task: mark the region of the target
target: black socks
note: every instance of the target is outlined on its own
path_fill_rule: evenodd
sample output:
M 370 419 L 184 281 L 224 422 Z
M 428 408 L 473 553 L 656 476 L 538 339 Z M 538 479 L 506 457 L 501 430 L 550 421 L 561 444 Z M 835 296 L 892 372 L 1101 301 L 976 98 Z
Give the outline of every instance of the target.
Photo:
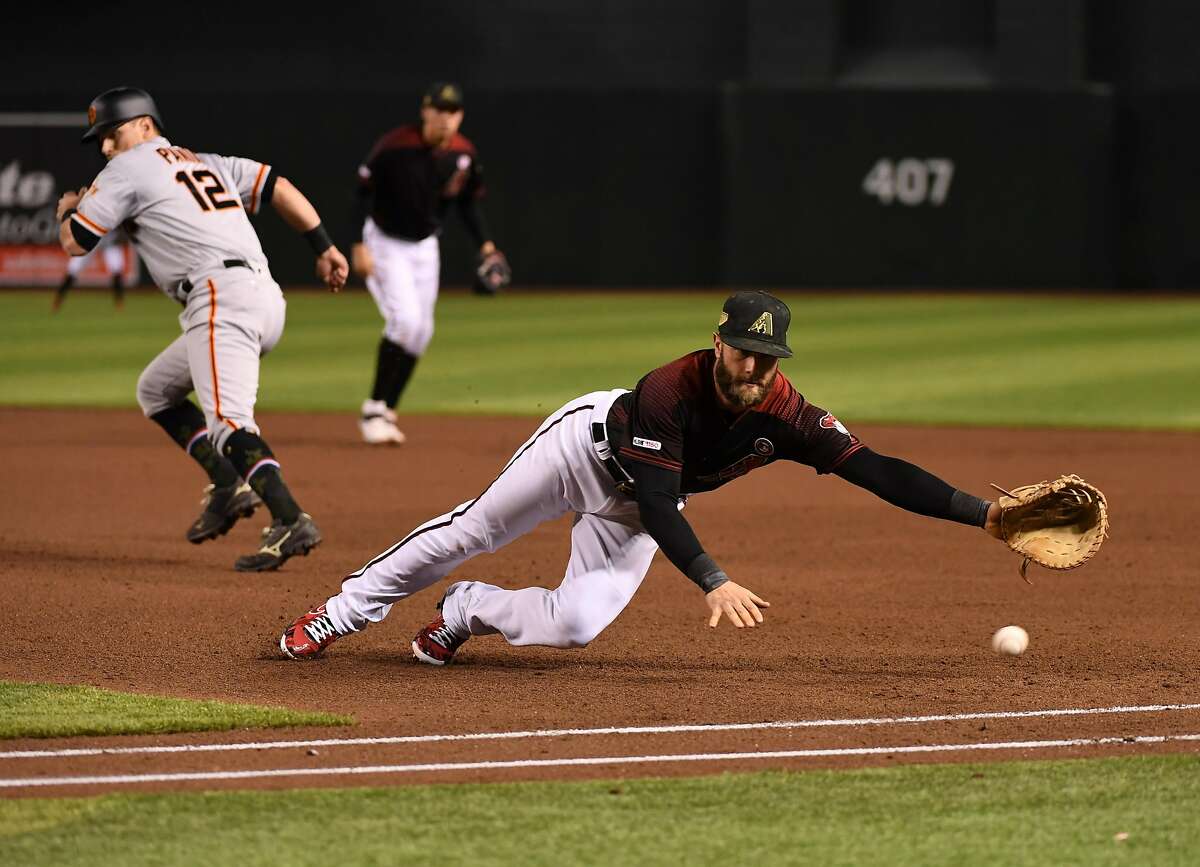
M 207 428 L 204 414 L 192 403 L 186 400 L 173 407 L 153 414 L 150 418 L 164 429 L 205 471 L 216 487 L 229 487 L 237 482 L 239 473 L 231 463 L 219 454 L 205 433 Z
M 372 400 L 383 401 L 390 408 L 395 408 L 415 368 L 418 358 L 386 338 L 382 338 L 378 348 L 376 376 L 372 392 Z
M 247 479 L 251 487 L 265 503 L 274 518 L 285 524 L 293 524 L 301 513 L 301 509 L 292 497 L 282 477 L 279 465 L 269 447 L 258 435 L 244 430 L 237 430 L 229 436 L 224 447 L 224 453 L 239 475 Z
M 279 466 L 267 444 L 256 434 L 243 430 L 234 431 L 225 442 L 224 455 L 219 454 L 206 434 L 206 423 L 203 413 L 189 400 L 154 414 L 150 418 L 159 425 L 202 466 L 215 486 L 228 487 L 237 483 L 240 478 L 248 478 L 250 486 L 266 504 L 273 517 L 287 524 L 294 523 L 302 512 L 283 480 Z

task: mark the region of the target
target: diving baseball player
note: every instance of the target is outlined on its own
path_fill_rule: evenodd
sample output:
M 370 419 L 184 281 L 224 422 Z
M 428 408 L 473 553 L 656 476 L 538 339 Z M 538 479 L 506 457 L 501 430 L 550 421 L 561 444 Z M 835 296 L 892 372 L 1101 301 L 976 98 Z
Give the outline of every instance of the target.
M 432 584 L 475 555 L 496 550 L 549 519 L 574 511 L 570 557 L 562 583 L 554 590 L 533 587 L 512 591 L 477 581 L 451 583 L 439 604 L 441 614 L 413 638 L 412 651 L 418 661 L 443 666 L 470 636 L 499 633 L 512 645 L 584 647 L 612 622 L 634 596 L 657 549 L 704 592 L 714 628 L 725 615 L 737 628 L 762 623 L 766 600 L 732 580 L 702 546 L 681 512 L 685 500 L 780 459 L 796 461 L 852 482 L 909 511 L 983 528 L 993 536 L 999 535 L 999 506 L 954 488 L 913 464 L 872 452 L 828 412 L 808 402 L 778 369 L 779 360 L 793 354 L 786 341 L 791 311 L 766 292 L 739 292 L 725 301 L 712 349 L 695 351 L 647 374 L 632 392 L 621 389 L 584 395 L 554 412 L 518 450 L 483 494 L 420 526 L 345 579 L 340 592 L 293 622 L 279 639 L 282 652 L 292 659 L 316 657 L 333 641 L 384 618 L 394 603 Z
M 439 289 L 440 257 L 439 237 L 449 204 L 456 203 L 482 258 L 502 258 L 489 233 L 480 204 L 485 192 L 481 168 L 474 145 L 458 132 L 463 118 L 463 94 L 458 84 L 436 83 L 424 94 L 419 123 L 398 127 L 378 140 L 358 170 L 359 181 L 354 224 L 355 240 L 351 253 L 355 272 L 362 276 L 385 321 L 377 355 L 377 365 L 371 397 L 363 403 L 359 425 L 364 441 L 370 444 L 401 444 L 406 439 L 397 426 L 395 409 L 420 357 L 424 354 L 434 332 L 434 310 Z
M 83 256 L 71 256 L 67 261 L 67 271 L 52 300 L 52 312 L 57 312 L 61 307 L 67 293 L 73 286 L 86 263 L 91 258 L 100 256 L 110 277 L 114 306 L 119 309 L 123 308 L 124 292 L 123 272 L 128 246 L 118 228 L 103 237 L 97 246 Z
M 251 514 L 261 498 L 274 518 L 258 550 L 235 561 L 237 571 L 275 570 L 292 555 L 305 554 L 322 540 L 318 527 L 294 499 L 282 477 L 279 463 L 253 419 L 261 357 L 276 345 L 284 328 L 285 303 L 249 218 L 269 202 L 295 230 L 304 233 L 316 257 L 316 273 L 335 292 L 349 276 L 346 260 L 329 239 L 316 211 L 300 191 L 266 164 L 250 159 L 195 152 L 166 140 L 160 115 L 149 93 L 123 86 L 103 93 L 90 104 L 84 142 L 97 141 L 108 163 L 88 188 L 59 198 L 60 241 L 65 252 L 81 257 L 120 225 L 128 233 L 157 286 L 184 307 L 179 319 L 183 333 L 144 369 L 137 384 L 137 398 L 145 415 L 158 424 L 205 470 L 211 481 L 204 511 L 186 533 L 194 544 L 225 534 L 239 518 Z M 187 399 L 194 389 L 203 411 Z

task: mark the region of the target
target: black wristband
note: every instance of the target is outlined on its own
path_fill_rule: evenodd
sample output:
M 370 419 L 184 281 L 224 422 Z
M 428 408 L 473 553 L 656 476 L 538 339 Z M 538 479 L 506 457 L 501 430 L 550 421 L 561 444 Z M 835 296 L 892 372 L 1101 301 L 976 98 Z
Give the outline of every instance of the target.
M 716 589 L 730 580 L 729 578 L 708 554 L 702 553 L 695 557 L 689 565 L 686 573 L 688 578 L 694 582 L 706 594 Z
M 991 502 L 976 497 L 960 490 L 956 490 L 951 498 L 947 519 L 973 526 L 983 527 L 986 523 L 987 515 Z
M 315 255 L 320 257 L 329 247 L 333 246 L 333 242 L 325 229 L 320 222 L 316 227 L 304 233 L 304 237 Z
M 61 218 L 60 223 L 64 222 L 70 218 L 73 214 L 77 212 L 77 208 L 71 207 L 66 210 Z

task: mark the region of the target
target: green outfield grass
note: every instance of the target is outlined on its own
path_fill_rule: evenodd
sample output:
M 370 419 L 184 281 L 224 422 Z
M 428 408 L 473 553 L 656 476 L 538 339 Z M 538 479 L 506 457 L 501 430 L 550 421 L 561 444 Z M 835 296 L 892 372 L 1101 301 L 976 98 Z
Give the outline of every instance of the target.
M 36 738 L 93 735 L 150 734 L 289 726 L 325 726 L 354 724 L 353 718 L 342 715 L 296 711 L 284 708 L 237 704 L 208 700 L 200 701 L 122 693 L 92 687 L 21 683 L 0 681 L 0 738 Z
M 1045 864 L 1068 865 L 1193 865 L 1200 850 L 1200 761 L 1194 755 L 974 765 L 935 765 L 841 772 L 778 772 L 613 782 L 499 784 L 152 795 L 117 794 L 93 798 L 0 801 L 0 863 L 29 865 L 182 865 L 213 861 L 242 865 L 414 864 L 531 865 L 884 865 Z
M 794 313 L 790 340 L 797 353 L 783 368 L 806 396 L 850 422 L 1200 429 L 1200 300 L 1018 296 L 803 295 L 783 293 Z M 401 407 L 402 412 L 541 414 L 588 390 L 632 386 L 646 371 L 691 349 L 707 346 L 724 293 L 643 293 L 518 293 L 489 299 L 447 292 L 439 302 L 435 338 Z M 106 293 L 77 292 L 56 317 L 49 314 L 49 292 L 0 292 L 0 405 L 135 406 L 134 387 L 141 368 L 178 333 L 176 305 L 153 293 L 134 293 L 123 313 L 114 312 Z M 334 296 L 316 292 L 290 293 L 288 326 L 283 342 L 265 362 L 259 399 L 262 409 L 354 412 L 369 388 L 381 322 L 370 298 L 360 290 Z

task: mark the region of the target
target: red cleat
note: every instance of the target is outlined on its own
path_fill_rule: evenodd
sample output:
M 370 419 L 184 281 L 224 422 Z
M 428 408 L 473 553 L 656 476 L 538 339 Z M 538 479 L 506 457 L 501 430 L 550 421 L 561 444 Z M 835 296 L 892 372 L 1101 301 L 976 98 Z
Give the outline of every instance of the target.
M 470 636 L 461 636 L 447 626 L 442 616 L 439 615 L 436 619 L 419 631 L 412 641 L 412 651 L 417 661 L 428 664 L 442 666 L 451 662 L 456 651 Z
M 318 656 L 332 643 L 343 634 L 337 631 L 327 613 L 324 603 L 295 620 L 284 632 L 279 641 L 279 646 L 284 655 L 291 659 L 310 659 Z

